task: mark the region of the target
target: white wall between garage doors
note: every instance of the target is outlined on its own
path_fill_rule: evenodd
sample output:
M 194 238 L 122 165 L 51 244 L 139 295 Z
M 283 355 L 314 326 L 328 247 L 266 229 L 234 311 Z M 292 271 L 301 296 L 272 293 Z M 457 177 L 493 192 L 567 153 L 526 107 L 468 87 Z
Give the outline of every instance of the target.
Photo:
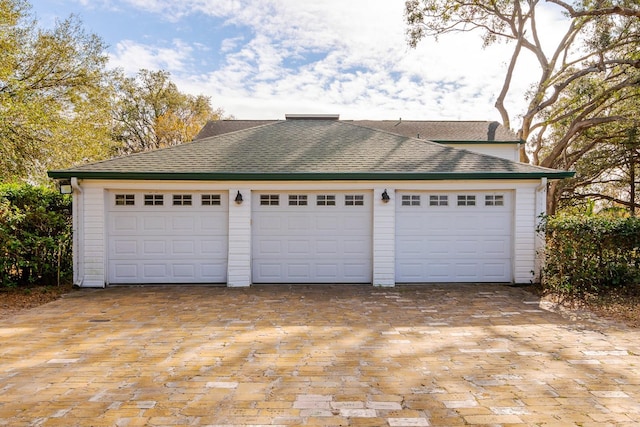
M 82 207 L 75 229 L 77 258 L 74 267 L 77 285 L 91 287 L 128 283 L 225 283 L 229 286 L 247 286 L 253 283 L 370 283 L 384 287 L 406 282 L 499 281 L 523 283 L 531 281 L 536 255 L 536 206 L 539 182 L 487 182 L 451 183 L 448 191 L 445 183 L 430 183 L 431 190 L 423 183 L 415 189 L 397 188 L 408 183 L 400 182 L 386 188 L 360 181 L 345 189 L 345 183 L 310 183 L 309 189 L 300 183 L 281 183 L 270 187 L 268 183 L 247 183 L 231 188 L 220 184 L 128 182 L 126 187 L 117 181 L 106 182 L 84 181 L 74 195 L 74 202 Z M 425 202 L 432 196 L 448 194 L 456 203 L 437 212 L 429 205 L 418 208 L 402 205 L 402 196 L 420 195 Z M 503 206 L 477 206 L 467 210 L 456 204 L 459 195 L 475 195 L 483 204 L 485 195 L 504 195 Z M 202 194 L 221 194 L 221 205 L 199 206 Z M 116 194 L 133 194 L 137 204 L 129 207 L 115 204 Z M 167 205 L 143 205 L 147 194 L 162 194 Z M 337 206 L 318 206 L 316 196 L 337 195 Z M 262 195 L 280 195 L 283 205 L 260 205 Z M 173 205 L 173 196 L 191 194 L 192 205 Z M 306 205 L 289 205 L 289 195 L 308 197 Z M 361 205 L 345 205 L 345 195 L 362 196 Z M 238 190 L 244 195 L 241 205 L 233 202 Z M 380 199 L 385 188 L 391 197 L 387 204 Z M 449 267 L 441 260 L 450 256 Z M 416 236 L 423 240 L 423 244 L 416 243 Z M 114 189 L 117 182 L 122 188 Z

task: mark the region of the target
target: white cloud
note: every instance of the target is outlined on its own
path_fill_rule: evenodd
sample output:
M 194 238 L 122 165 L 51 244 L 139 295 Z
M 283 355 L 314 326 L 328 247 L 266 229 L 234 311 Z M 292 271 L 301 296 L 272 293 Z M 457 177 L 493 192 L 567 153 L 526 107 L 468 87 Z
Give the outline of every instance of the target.
M 199 46 L 175 42 L 169 47 L 125 41 L 117 44 L 111 63 L 136 72 L 138 68 L 161 68 L 169 71 L 182 90 L 211 96 L 213 104 L 240 118 L 282 118 L 285 113 L 306 112 L 340 113 L 346 118 L 481 119 L 500 119 L 493 105 L 500 90 L 510 52 L 509 46 L 501 44 L 484 49 L 478 33 L 457 34 L 441 37 L 440 42 L 425 40 L 414 51 L 406 45 L 403 2 L 383 0 L 326 0 L 320 1 L 276 0 L 120 0 L 130 6 L 160 15 L 166 21 L 188 20 L 197 14 L 214 18 L 233 31 L 207 48 L 221 55 L 214 70 L 196 71 L 196 56 L 204 50 Z M 534 78 L 526 66 L 519 69 L 519 78 L 513 84 L 514 92 L 523 94 Z M 537 18 L 554 23 L 554 28 L 544 28 L 545 41 L 557 32 L 554 10 L 544 9 Z M 508 102 L 513 110 L 523 110 L 523 96 L 516 96 Z
M 190 61 L 193 48 L 179 40 L 174 40 L 171 47 L 161 47 L 138 43 L 131 40 L 123 40 L 116 45 L 115 53 L 111 55 L 109 63 L 113 68 L 121 68 L 128 74 L 132 74 L 141 69 L 159 69 L 168 70 L 172 72 L 179 72 L 184 71 L 186 63 Z

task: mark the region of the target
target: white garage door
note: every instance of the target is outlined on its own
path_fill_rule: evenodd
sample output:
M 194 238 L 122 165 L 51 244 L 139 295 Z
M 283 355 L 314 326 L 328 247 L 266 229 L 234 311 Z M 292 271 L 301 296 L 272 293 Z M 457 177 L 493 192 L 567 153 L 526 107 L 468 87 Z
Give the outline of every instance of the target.
M 149 283 L 225 283 L 227 273 L 228 217 L 228 193 L 214 192 L 206 193 L 183 191 L 165 192 L 115 191 L 108 194 L 108 275 L 110 284 Z
M 431 282 L 512 282 L 512 227 L 513 205 L 511 192 L 396 192 L 396 281 L 400 283 Z
M 283 192 L 262 192 L 253 194 L 252 273 L 254 283 L 372 283 L 372 196 L 370 192 L 328 192 L 316 193 L 304 192 L 287 193 Z

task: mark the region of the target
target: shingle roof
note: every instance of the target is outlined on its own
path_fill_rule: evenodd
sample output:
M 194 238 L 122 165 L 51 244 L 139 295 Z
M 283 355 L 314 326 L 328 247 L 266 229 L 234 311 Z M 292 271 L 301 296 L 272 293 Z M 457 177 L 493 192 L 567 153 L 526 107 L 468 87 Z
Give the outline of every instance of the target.
M 404 120 L 356 120 L 354 121 L 341 121 L 398 134 L 403 136 L 440 142 L 454 142 L 467 141 L 503 143 L 519 143 L 519 139 L 515 133 L 495 121 L 426 121 Z M 208 137 L 278 122 L 277 120 L 217 120 L 208 122 L 194 139 L 202 139 Z
M 453 179 L 567 177 L 567 173 L 525 164 L 444 146 L 433 142 L 417 139 L 337 120 L 289 120 L 274 122 L 202 139 L 182 145 L 128 156 L 49 173 L 54 178 L 76 177 L 81 178 L 159 179 L 416 179 Z

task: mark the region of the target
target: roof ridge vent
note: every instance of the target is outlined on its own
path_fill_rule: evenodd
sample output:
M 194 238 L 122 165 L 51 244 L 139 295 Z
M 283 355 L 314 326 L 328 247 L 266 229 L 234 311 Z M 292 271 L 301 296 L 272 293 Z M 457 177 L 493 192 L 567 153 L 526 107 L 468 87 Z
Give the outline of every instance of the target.
M 285 119 L 288 120 L 339 120 L 339 114 L 285 114 Z

